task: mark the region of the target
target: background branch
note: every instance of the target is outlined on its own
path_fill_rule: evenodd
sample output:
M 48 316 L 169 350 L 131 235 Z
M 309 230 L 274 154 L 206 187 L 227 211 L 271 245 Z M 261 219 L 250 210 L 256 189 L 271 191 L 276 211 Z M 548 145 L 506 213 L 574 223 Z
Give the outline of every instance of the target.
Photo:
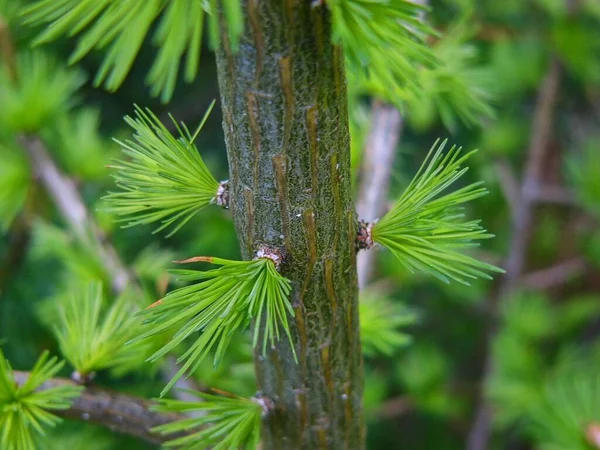
M 81 395 L 73 401 L 72 406 L 66 410 L 52 411 L 56 415 L 63 418 L 77 420 L 107 427 L 114 431 L 137 437 L 154 444 L 160 444 L 166 441 L 166 437 L 150 431 L 154 427 L 186 418 L 177 414 L 169 414 L 154 412 L 149 409 L 153 402 L 145 399 L 93 386 L 86 386 Z M 64 378 L 53 378 L 42 385 L 38 390 L 43 391 L 55 387 L 67 385 L 77 385 L 72 380 Z M 24 384 L 29 377 L 31 373 L 20 371 L 13 371 L 14 379 L 18 385 Z M 181 436 L 169 435 L 168 440 Z
M 376 100 L 373 104 L 371 130 L 367 140 L 363 158 L 363 166 L 361 170 L 361 180 L 356 208 L 359 217 L 363 220 L 370 222 L 376 219 L 385 212 L 390 179 L 395 153 L 402 127 L 402 118 L 399 112 L 395 107 Z M 359 287 L 364 288 L 372 275 L 375 261 L 375 251 L 358 251 L 357 258 L 357 266 Z
M 104 266 L 110 276 L 115 293 L 120 294 L 132 280 L 132 276 L 119 258 L 117 252 L 99 228 L 89 213 L 84 202 L 77 189 L 74 182 L 66 176 L 62 174 L 48 153 L 40 138 L 34 135 L 20 136 L 20 143 L 28 154 L 35 175 L 43 185 L 57 207 L 59 211 L 79 240 L 93 243 L 99 252 Z
M 505 191 L 510 197 L 506 199 L 511 206 L 513 217 L 509 252 L 505 267 L 507 272 L 502 281 L 498 290 L 498 295 L 489 302 L 491 317 L 495 320 L 498 303 L 517 288 L 524 272 L 527 248 L 534 216 L 534 209 L 538 199 L 532 192 L 538 192 L 543 180 L 544 164 L 552 135 L 554 113 L 558 95 L 562 69 L 557 57 L 553 57 L 544 80 L 539 90 L 534 114 L 532 131 L 526 164 L 518 202 L 511 199 L 516 193 Z M 492 323 L 487 339 L 484 369 L 481 386 L 480 400 L 468 438 L 467 450 L 487 450 L 491 431 L 492 412 L 485 398 L 485 387 L 494 370 L 491 347 L 497 327 Z

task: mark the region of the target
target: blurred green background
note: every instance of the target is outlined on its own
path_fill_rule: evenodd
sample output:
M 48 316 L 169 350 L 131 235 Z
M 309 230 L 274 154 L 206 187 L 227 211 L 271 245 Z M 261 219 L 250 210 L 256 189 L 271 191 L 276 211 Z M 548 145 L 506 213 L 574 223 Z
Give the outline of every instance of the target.
M 488 402 L 493 433 L 490 449 L 600 449 L 594 429 L 600 422 L 600 1 L 547 0 L 432 0 L 428 19 L 443 37 L 430 40 L 435 53 L 450 68 L 423 74 L 424 91 L 402 101 L 403 124 L 392 174 L 390 201 L 398 195 L 415 173 L 435 139 L 441 137 L 468 150 L 481 149 L 470 162 L 469 181 L 484 180 L 491 194 L 471 205 L 468 214 L 497 236 L 473 251 L 482 259 L 510 270 L 511 258 L 522 257 L 522 267 L 492 281 L 478 280 L 468 287 L 409 274 L 388 251 L 378 251 L 374 282 L 364 297 L 384 298 L 386 305 L 411 322 L 401 329 L 411 340 L 385 354 L 375 349 L 365 356 L 367 417 L 369 449 L 466 449 L 483 396 Z M 178 82 L 172 100 L 166 105 L 151 97 L 144 81 L 156 49 L 147 41 L 122 87 L 112 94 L 91 83 L 103 57 L 95 52 L 70 69 L 86 77 L 80 89 L 60 91 L 61 73 L 51 68 L 39 77 L 45 81 L 37 95 L 43 100 L 52 89 L 74 106 L 48 118 L 39 132 L 59 166 L 76 184 L 101 227 L 127 265 L 141 278 L 148 300 L 159 298 L 165 289 L 170 261 L 198 255 L 239 258 L 235 233 L 227 211 L 209 208 L 171 238 L 152 233 L 153 227 L 120 228 L 102 208 L 101 196 L 114 187 L 107 166 L 120 152 L 112 137 L 127 138 L 130 134 L 123 121 L 135 104 L 149 107 L 166 121 L 168 112 L 194 129 L 218 92 L 214 56 L 207 48 L 203 51 L 199 75 L 193 83 Z M 52 331 L 52 303 L 85 280 L 109 280 L 90 250 L 79 246 L 44 190 L 31 173 L 25 156 L 14 144 L 13 99 L 0 87 L 0 346 L 16 369 L 29 369 L 44 348 L 59 353 Z M 215 372 L 209 362 L 194 374 L 198 384 L 252 396 L 255 390 L 250 345 L 243 337 Z M 148 448 L 147 444 L 79 423 L 65 423 L 54 431 L 47 448 Z M 360 183 L 363 150 L 370 130 L 373 90 L 351 83 L 350 94 L 355 185 Z M 99 372 L 97 383 L 148 397 L 156 396 L 164 384 L 156 365 L 142 364 L 125 372 Z M 196 143 L 209 167 L 219 179 L 227 179 L 227 162 L 218 103 Z M 10 29 L 25 71 L 31 40 L 39 30 L 18 26 Z M 64 68 L 76 41 L 65 39 L 38 48 Z M 538 140 L 544 142 L 542 158 L 534 164 L 540 174 L 535 185 L 525 183 Z M 473 107 L 473 95 L 492 109 Z M 19 120 L 32 119 L 26 109 L 19 113 Z M 10 0 L 4 2 L 5 13 L 11 9 Z M 523 213 L 531 219 L 523 227 Z M 35 84 L 36 74 L 25 73 Z

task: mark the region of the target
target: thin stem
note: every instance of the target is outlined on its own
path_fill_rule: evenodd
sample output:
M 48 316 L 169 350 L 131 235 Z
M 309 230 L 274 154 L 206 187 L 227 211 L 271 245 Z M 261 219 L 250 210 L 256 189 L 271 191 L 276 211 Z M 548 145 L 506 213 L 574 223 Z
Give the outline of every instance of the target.
M 402 118 L 399 112 L 394 106 L 385 104 L 379 101 L 375 101 L 372 110 L 372 121 L 371 130 L 365 148 L 361 173 L 362 178 L 360 183 L 357 204 L 357 212 L 360 218 L 370 222 L 378 218 L 384 213 L 395 152 L 402 129 Z M 362 251 L 357 254 L 357 267 L 359 287 L 364 289 L 372 275 L 375 261 L 375 253 L 371 251 Z
M 134 436 L 154 444 L 162 444 L 168 438 L 150 430 L 154 427 L 186 418 L 177 414 L 170 414 L 154 412 L 149 409 L 154 403 L 149 400 L 93 386 L 86 386 L 81 395 L 75 399 L 69 409 L 53 411 L 59 417 L 86 422 L 107 427 L 116 432 Z M 38 390 L 43 391 L 54 387 L 77 384 L 71 380 L 64 378 L 53 378 L 42 385 Z M 14 379 L 18 385 L 24 384 L 30 376 L 30 372 L 18 371 L 13 371 Z M 179 436 L 169 435 L 168 440 Z
M 111 279 L 114 291 L 118 294 L 123 292 L 127 285 L 132 282 L 132 276 L 119 258 L 117 252 L 101 231 L 89 213 L 84 202 L 73 181 L 60 171 L 48 153 L 41 139 L 34 135 L 20 137 L 21 144 L 28 154 L 36 177 L 41 181 L 62 215 L 78 238 L 84 242 L 92 242 L 99 251 L 103 264 Z
M 525 262 L 530 234 L 534 218 L 534 210 L 538 200 L 536 196 L 529 195 L 533 190 L 537 192 L 542 184 L 544 165 L 553 131 L 553 119 L 558 96 L 562 71 L 560 63 L 557 58 L 553 57 L 543 84 L 539 90 L 527 160 L 523 181 L 520 188 L 520 198 L 516 205 L 512 201 L 513 217 L 509 253 L 505 267 L 507 272 L 498 290 L 498 295 L 492 299 L 489 305 L 493 318 L 501 300 L 508 297 L 519 285 L 525 269 Z M 488 336 L 483 378 L 479 403 L 468 438 L 468 450 L 487 450 L 491 432 L 492 412 L 485 398 L 485 387 L 494 370 L 491 346 L 496 333 L 496 327 L 491 325 Z
M 584 258 L 580 257 L 574 257 L 574 258 L 561 262 L 551 267 L 530 273 L 523 276 L 521 280 L 521 284 L 531 289 L 542 290 L 546 290 L 563 285 L 578 276 L 584 273 L 586 269 L 586 264 Z

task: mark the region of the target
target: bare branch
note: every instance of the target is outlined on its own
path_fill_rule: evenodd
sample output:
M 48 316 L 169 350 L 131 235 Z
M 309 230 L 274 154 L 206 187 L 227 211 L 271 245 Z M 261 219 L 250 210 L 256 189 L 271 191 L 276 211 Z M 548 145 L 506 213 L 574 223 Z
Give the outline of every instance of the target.
M 511 213 L 511 217 L 516 218 L 522 201 L 521 187 L 517 178 L 509 162 L 504 158 L 499 158 L 494 163 L 496 173 L 500 182 L 500 186 L 504 195 L 505 199 L 509 206 Z
M 579 256 L 557 264 L 549 268 L 544 269 L 524 275 L 520 280 L 520 284 L 532 289 L 545 290 L 560 286 L 579 276 L 585 272 L 586 268 L 585 260 Z
M 362 179 L 360 184 L 357 205 L 357 211 L 360 218 L 369 222 L 374 220 L 384 213 L 396 146 L 397 146 L 402 126 L 402 118 L 399 112 L 395 107 L 377 101 L 373 103 L 371 132 L 367 140 L 364 157 L 364 162 L 361 172 Z M 368 282 L 373 270 L 375 255 L 373 251 L 358 252 L 357 261 L 359 286 L 363 288 Z
M 31 162 L 33 171 L 44 186 L 63 217 L 73 231 L 82 242 L 90 242 L 98 249 L 103 263 L 112 281 L 113 288 L 116 293 L 121 293 L 132 280 L 132 276 L 119 258 L 114 248 L 103 234 L 88 212 L 85 204 L 72 180 L 62 174 L 48 153 L 39 137 L 32 135 L 20 137 L 21 144 L 28 154 Z
M 153 402 L 142 398 L 88 385 L 79 397 L 74 400 L 72 406 L 67 410 L 52 411 L 56 416 L 90 423 L 107 427 L 116 432 L 126 434 L 140 438 L 150 443 L 159 444 L 165 442 L 167 438 L 150 430 L 154 427 L 186 418 L 185 416 L 161 413 L 150 411 Z M 67 385 L 77 385 L 72 380 L 63 378 L 54 378 L 43 384 L 39 389 L 41 391 L 55 387 Z M 30 372 L 14 371 L 14 377 L 17 384 L 22 386 L 30 376 Z M 168 440 L 173 439 L 178 436 L 169 435 Z
M 534 216 L 534 209 L 537 199 L 530 193 L 538 191 L 543 179 L 543 169 L 553 130 L 553 121 L 562 71 L 560 63 L 555 56 L 551 61 L 547 74 L 539 91 L 534 115 L 532 132 L 528 152 L 528 158 L 524 173 L 524 179 L 521 186 L 521 200 L 513 211 L 513 217 L 512 234 L 507 261 L 505 267 L 507 272 L 501 283 L 497 296 L 491 300 L 489 305 L 494 318 L 499 301 L 509 295 L 518 285 L 525 269 L 525 261 L 531 227 Z M 492 412 L 482 392 L 473 424 L 469 433 L 467 446 L 468 450 L 487 450 L 489 441 Z M 495 327 L 491 325 L 487 341 L 487 347 L 482 386 L 484 386 L 494 370 L 491 352 L 491 344 L 495 335 Z

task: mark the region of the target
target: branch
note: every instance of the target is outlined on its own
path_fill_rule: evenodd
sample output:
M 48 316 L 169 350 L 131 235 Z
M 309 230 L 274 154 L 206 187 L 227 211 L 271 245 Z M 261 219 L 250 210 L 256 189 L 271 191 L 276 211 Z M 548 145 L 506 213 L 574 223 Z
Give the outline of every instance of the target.
M 512 234 L 506 266 L 507 274 L 503 279 L 497 296 L 491 300 L 492 317 L 496 316 L 495 312 L 500 300 L 507 297 L 518 285 L 525 269 L 525 258 L 537 199 L 531 192 L 538 192 L 542 183 L 544 164 L 553 130 L 553 122 L 554 112 L 557 100 L 562 69 L 557 58 L 553 56 L 549 69 L 538 94 L 527 161 L 524 173 L 524 179 L 521 185 L 520 200 L 514 206 L 514 200 L 508 199 L 513 211 Z M 473 424 L 469 433 L 467 446 L 468 450 L 487 450 L 491 431 L 490 426 L 492 418 L 492 412 L 482 392 Z M 491 352 L 491 344 L 495 335 L 495 327 L 491 326 L 487 339 L 487 345 L 482 386 L 486 386 L 486 381 L 492 374 L 494 370 Z
M 56 415 L 63 418 L 77 420 L 107 427 L 116 432 L 126 434 L 137 437 L 154 444 L 159 444 L 177 437 L 172 435 L 166 437 L 150 431 L 154 427 L 186 418 L 177 414 L 169 414 L 150 411 L 153 402 L 142 398 L 92 386 L 87 386 L 80 396 L 74 400 L 71 407 L 66 410 L 51 411 Z M 38 390 L 42 391 L 55 387 L 67 385 L 77 385 L 72 380 L 63 378 L 53 378 L 41 386 Z M 31 373 L 20 371 L 13 371 L 14 379 L 18 385 L 24 384 Z
M 387 400 L 377 407 L 373 414 L 379 419 L 391 419 L 396 418 L 405 414 L 413 410 L 414 409 L 414 405 L 411 399 L 407 396 L 402 396 L 396 397 Z
M 373 105 L 372 116 L 372 125 L 370 134 L 367 140 L 361 173 L 362 179 L 359 189 L 357 204 L 357 211 L 360 218 L 367 221 L 373 221 L 385 212 L 390 179 L 395 153 L 402 127 L 402 118 L 398 110 L 393 106 L 384 104 L 376 100 Z M 362 251 L 357 254 L 357 265 L 359 285 L 363 289 L 368 282 L 373 270 L 375 255 L 374 251 Z
M 66 176 L 62 174 L 48 153 L 41 139 L 34 135 L 20 136 L 21 145 L 28 153 L 34 174 L 42 183 L 63 217 L 80 240 L 84 242 L 91 242 L 96 246 L 99 252 L 104 266 L 110 276 L 115 293 L 122 293 L 126 287 L 132 280 L 132 276 L 119 258 L 114 248 L 106 238 L 88 212 L 86 206 L 73 181 Z
M 543 269 L 523 276 L 520 281 L 522 285 L 532 289 L 545 290 L 560 286 L 578 276 L 582 274 L 586 269 L 585 260 L 579 256 L 557 264 L 549 268 Z

